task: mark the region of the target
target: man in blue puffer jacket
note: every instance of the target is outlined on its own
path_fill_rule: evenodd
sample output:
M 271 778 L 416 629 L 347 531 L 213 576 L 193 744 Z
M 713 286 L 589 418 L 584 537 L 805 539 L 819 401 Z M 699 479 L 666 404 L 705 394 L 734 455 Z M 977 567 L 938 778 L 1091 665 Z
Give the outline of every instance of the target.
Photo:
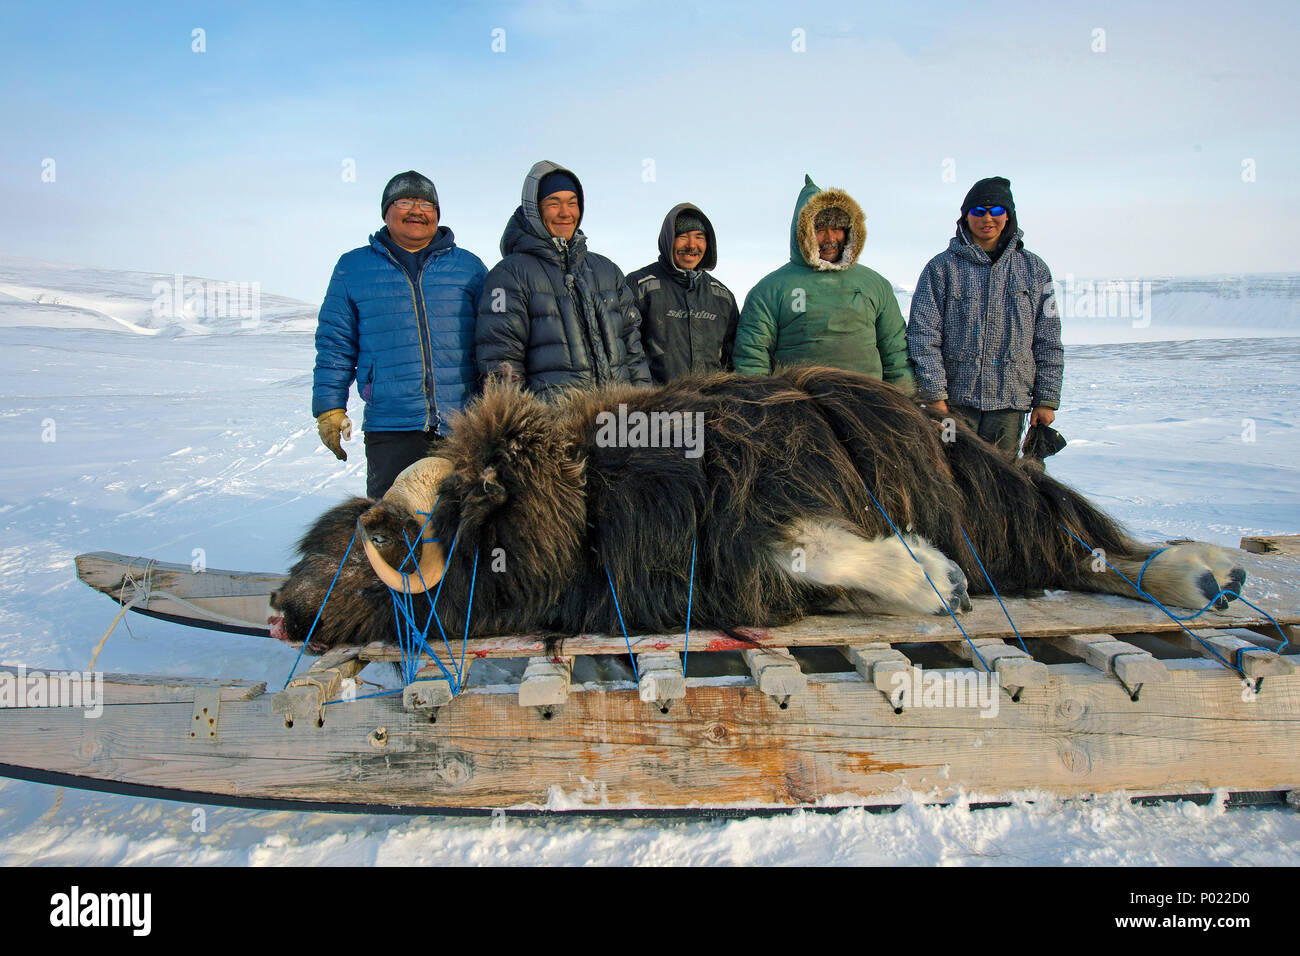
M 319 317 L 316 339 L 317 357 L 313 376 L 312 407 L 322 442 L 341 460 L 347 460 L 340 441 L 351 437 L 351 424 L 345 413 L 349 388 L 354 379 L 366 407 L 363 424 L 367 462 L 367 496 L 380 498 L 403 469 L 425 455 L 472 392 L 478 379 L 474 358 L 475 317 L 487 269 L 477 256 L 456 246 L 451 229 L 439 225 L 440 208 L 434 184 L 418 172 L 410 171 L 393 176 L 384 191 L 380 208 L 386 226 L 370 237 L 369 245 L 344 253 L 335 268 Z

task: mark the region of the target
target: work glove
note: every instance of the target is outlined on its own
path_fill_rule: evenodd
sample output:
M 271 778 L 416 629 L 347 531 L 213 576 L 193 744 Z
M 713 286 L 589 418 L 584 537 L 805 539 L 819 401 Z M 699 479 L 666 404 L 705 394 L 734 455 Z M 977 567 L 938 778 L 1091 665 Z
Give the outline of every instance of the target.
M 327 411 L 317 417 L 318 432 L 322 442 L 339 460 L 347 461 L 347 454 L 341 444 L 341 440 L 350 440 L 351 436 L 352 424 L 346 414 L 345 410 L 340 408 Z

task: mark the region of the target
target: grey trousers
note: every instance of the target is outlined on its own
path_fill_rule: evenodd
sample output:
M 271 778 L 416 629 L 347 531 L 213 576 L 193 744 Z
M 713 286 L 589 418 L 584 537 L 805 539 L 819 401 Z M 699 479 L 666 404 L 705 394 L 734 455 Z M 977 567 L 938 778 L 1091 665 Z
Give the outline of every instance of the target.
M 1007 453 L 1012 459 L 1019 454 L 1027 413 L 1013 409 L 983 411 L 971 407 L 949 404 L 950 411 L 958 416 L 983 439 Z

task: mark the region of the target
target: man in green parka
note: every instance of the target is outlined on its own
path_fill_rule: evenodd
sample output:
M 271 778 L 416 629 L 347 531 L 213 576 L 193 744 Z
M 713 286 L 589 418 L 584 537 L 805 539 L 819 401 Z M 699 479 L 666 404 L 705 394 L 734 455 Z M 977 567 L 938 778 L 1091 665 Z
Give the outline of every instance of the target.
M 794 211 L 790 233 L 791 261 L 760 280 L 747 296 L 738 324 L 733 352 L 735 372 L 750 375 L 770 375 L 775 365 L 816 364 L 860 372 L 885 381 L 911 394 L 915 391 L 906 342 L 906 327 L 890 281 L 857 262 L 866 241 L 865 217 L 860 205 L 841 189 L 820 189 L 807 176 Z

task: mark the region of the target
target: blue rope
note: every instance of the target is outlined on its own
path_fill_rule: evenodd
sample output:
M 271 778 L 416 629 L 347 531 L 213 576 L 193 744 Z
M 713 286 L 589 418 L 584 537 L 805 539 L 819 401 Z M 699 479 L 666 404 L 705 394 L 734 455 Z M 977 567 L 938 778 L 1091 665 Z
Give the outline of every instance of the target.
M 352 537 L 326 594 L 300 649 L 294 663 L 282 689 L 287 689 L 288 685 L 294 674 L 312 634 L 319 620 L 324 607 L 332 591 L 356 539 L 356 532 L 354 528 Z
M 689 651 L 689 638 L 691 622 L 691 615 L 696 557 L 697 534 L 693 539 L 689 589 L 688 594 L 688 606 L 686 620 L 685 642 L 683 656 L 683 677 L 685 677 L 687 659 Z
M 419 653 L 422 649 L 436 664 L 453 689 L 453 694 L 459 694 L 464 671 L 456 666 L 456 659 L 440 621 L 436 614 L 436 606 L 446 575 L 444 574 L 439 580 L 431 606 L 430 615 L 421 628 L 414 623 L 414 610 L 408 594 L 408 609 L 406 615 L 406 621 L 410 636 L 412 653 L 417 665 Z M 427 635 L 430 623 L 436 623 L 448 654 L 452 667 L 456 668 L 454 676 L 443 663 L 437 654 L 427 643 Z M 427 594 L 427 585 L 424 580 L 410 540 L 406 539 L 408 555 L 403 561 L 403 568 L 408 560 L 413 563 L 420 580 Z M 418 666 L 413 665 L 409 672 L 404 672 L 404 681 L 409 684 L 418 670 Z M 449 564 L 456 546 L 460 529 L 453 535 L 453 541 L 446 560 Z M 420 538 L 432 517 L 432 512 L 417 511 L 428 516 L 420 532 Z M 399 645 L 402 639 L 401 620 L 398 617 Z
M 1137 577 L 1136 587 L 1141 591 L 1141 582 L 1146 569 L 1152 560 L 1158 555 L 1170 548 L 1166 546 L 1153 551 L 1148 557 L 1142 566 Z
M 889 516 L 864 482 L 864 488 L 884 517 L 911 557 L 921 568 L 923 574 L 967 642 L 975 656 L 988 673 L 993 673 L 993 669 L 988 664 L 980 653 L 941 593 L 934 584 L 925 568 L 917 558 Z
M 479 552 L 476 548 L 472 573 L 471 584 L 467 605 L 465 626 L 462 647 L 462 653 L 459 667 L 457 671 L 459 686 L 459 680 L 464 671 L 464 663 L 471 617 L 473 598 L 475 586 Z M 453 662 L 456 660 L 453 655 Z
M 979 567 L 1000 605 L 1019 642 L 1022 649 L 1027 653 L 1029 652 L 1023 640 L 988 573 L 984 567 L 980 558 L 962 527 L 958 526 Z
M 421 628 L 415 621 L 414 596 L 409 589 L 410 574 L 400 570 L 410 561 L 426 593 L 428 589 L 414 551 L 413 543 L 403 530 L 407 554 L 398 570 L 404 580 L 402 592 L 390 587 L 399 647 L 402 657 L 400 667 L 404 685 L 411 683 L 418 672 L 420 651 L 426 653 L 438 666 L 444 678 L 451 684 L 453 695 L 461 692 L 479 554 L 475 554 L 461 655 L 459 664 L 435 609 L 447 576 L 445 572 L 440 578 L 432 600 L 429 617 Z M 354 529 L 352 537 L 284 685 L 287 688 L 355 542 L 357 534 Z M 428 629 L 431 623 L 436 623 L 454 671 L 450 671 L 427 642 Z M 426 516 L 416 540 L 421 540 L 433 516 L 431 511 L 415 511 Z M 357 700 L 402 693 L 397 690 L 351 698 Z M 455 551 L 459 536 L 458 528 L 446 558 L 448 564 Z M 346 702 L 349 698 L 340 698 L 324 704 Z
M 634 677 L 639 683 L 639 675 L 636 664 L 635 657 L 632 653 L 628 636 L 610 572 L 607 566 L 605 568 L 611 592 L 620 624 L 634 672 Z
M 1222 588 L 1203 609 L 1186 618 L 1180 618 L 1167 609 L 1161 602 L 1152 595 L 1144 591 L 1120 571 L 1112 566 L 1102 553 L 1090 547 L 1072 531 L 1061 523 L 1059 526 L 1091 553 L 1100 556 L 1107 568 L 1113 571 L 1133 587 L 1143 597 L 1153 604 L 1178 624 L 1180 628 L 1194 639 L 1220 663 L 1245 675 L 1240 663 L 1234 664 L 1226 660 L 1211 646 L 1182 623 L 1182 621 L 1196 617 L 1208 610 L 1223 594 L 1234 593 Z M 1249 649 L 1270 650 L 1266 648 L 1255 646 L 1238 648 L 1235 655 L 1240 662 L 1241 652 Z M 1276 621 L 1270 615 L 1269 619 L 1276 625 Z M 1252 603 L 1251 607 L 1259 610 Z M 1279 626 L 1279 634 L 1282 633 Z

